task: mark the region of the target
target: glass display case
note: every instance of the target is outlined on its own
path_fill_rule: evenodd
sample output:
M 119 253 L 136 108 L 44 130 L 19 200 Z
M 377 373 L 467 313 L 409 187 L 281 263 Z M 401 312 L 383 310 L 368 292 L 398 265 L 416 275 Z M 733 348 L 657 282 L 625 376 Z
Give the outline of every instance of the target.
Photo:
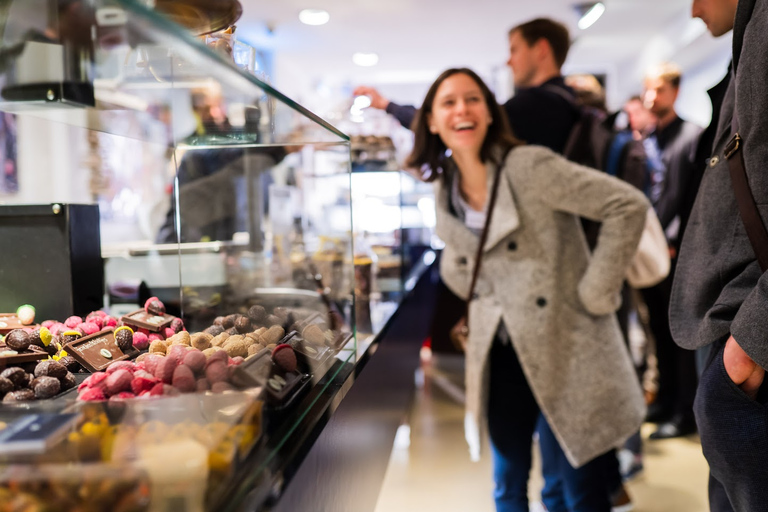
M 310 412 L 333 392 L 339 377 L 351 373 L 360 354 L 357 339 L 382 329 L 381 315 L 366 307 L 392 291 L 391 303 L 398 303 L 397 284 L 374 278 L 373 267 L 386 268 L 381 239 L 394 251 L 401 241 L 392 235 L 403 223 L 383 226 L 390 234 L 353 225 L 357 199 L 350 169 L 350 138 L 267 84 L 237 67 L 232 60 L 150 9 L 153 3 L 136 0 L 18 0 L 0 5 L 0 105 L 6 175 L 0 198 L 0 238 L 15 254 L 0 263 L 0 392 L 0 503 L 44 508 L 52 503 L 85 510 L 234 510 L 258 488 L 272 491 L 283 449 L 306 429 Z

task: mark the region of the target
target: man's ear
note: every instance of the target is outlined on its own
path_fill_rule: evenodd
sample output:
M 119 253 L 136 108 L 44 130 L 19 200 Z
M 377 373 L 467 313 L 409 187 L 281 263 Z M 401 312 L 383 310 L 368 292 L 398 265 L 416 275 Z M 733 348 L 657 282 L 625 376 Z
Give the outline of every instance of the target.
M 546 59 L 548 55 L 554 55 L 550 44 L 548 40 L 544 38 L 540 38 L 539 40 L 534 43 L 534 50 L 537 57 L 537 60 L 541 61 Z

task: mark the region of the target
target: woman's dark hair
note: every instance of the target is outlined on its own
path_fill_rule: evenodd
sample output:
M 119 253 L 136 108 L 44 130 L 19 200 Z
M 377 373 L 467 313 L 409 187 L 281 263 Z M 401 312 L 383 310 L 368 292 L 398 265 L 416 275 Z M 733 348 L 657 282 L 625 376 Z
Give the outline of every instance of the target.
M 447 148 L 438 134 L 430 133 L 428 117 L 431 113 L 437 90 L 446 79 L 457 74 L 465 74 L 477 83 L 482 93 L 492 119 L 480 152 L 481 161 L 485 162 L 493 158 L 493 149 L 499 147 L 504 154 L 507 150 L 524 143 L 514 137 L 509 126 L 506 114 L 498 104 L 493 94 L 480 77 L 473 70 L 466 68 L 452 68 L 443 72 L 429 88 L 422 106 L 417 112 L 412 124 L 411 128 L 415 135 L 413 150 L 406 160 L 406 166 L 417 171 L 420 178 L 425 181 L 435 181 L 444 171 L 444 166 Z

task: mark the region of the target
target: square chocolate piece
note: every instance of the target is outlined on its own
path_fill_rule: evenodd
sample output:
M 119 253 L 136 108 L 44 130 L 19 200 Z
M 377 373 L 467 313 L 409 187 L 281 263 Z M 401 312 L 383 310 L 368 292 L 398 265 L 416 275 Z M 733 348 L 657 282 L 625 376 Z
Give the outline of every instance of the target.
M 26 328 L 35 328 L 37 325 L 23 325 L 15 313 L 0 313 L 0 334 L 4 335 L 11 331 L 15 329 Z
M 75 340 L 65 345 L 64 350 L 73 357 L 87 370 L 93 372 L 104 370 L 111 364 L 117 361 L 125 360 L 139 353 L 133 348 L 127 353 L 123 353 L 118 346 L 114 336 L 113 328 L 110 327 L 99 332 Z
M 161 332 L 164 328 L 169 327 L 171 323 L 176 317 L 170 314 L 156 315 L 147 312 L 143 309 L 138 310 L 123 316 L 120 320 L 125 324 L 137 328 L 144 328 L 151 332 Z
M 20 352 L 14 351 L 2 342 L 0 342 L 0 371 L 8 366 L 13 366 L 24 363 L 36 361 L 48 358 L 48 353 L 41 348 L 31 344 L 27 350 Z

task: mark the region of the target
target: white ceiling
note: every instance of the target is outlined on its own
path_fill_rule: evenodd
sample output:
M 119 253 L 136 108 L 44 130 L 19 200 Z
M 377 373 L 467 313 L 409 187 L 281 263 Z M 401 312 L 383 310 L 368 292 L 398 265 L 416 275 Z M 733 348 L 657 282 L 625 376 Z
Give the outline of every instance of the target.
M 505 67 L 507 56 L 507 31 L 514 25 L 541 16 L 557 19 L 569 27 L 574 42 L 564 71 L 603 73 L 621 77 L 630 73 L 634 82 L 640 76 L 642 67 L 683 53 L 688 61 L 681 63 L 684 67 L 697 65 L 713 48 L 711 38 L 700 21 L 690 19 L 690 0 L 603 0 L 607 11 L 592 27 L 582 31 L 577 28 L 576 0 L 242 0 L 244 13 L 238 24 L 238 37 L 255 46 L 273 50 L 277 62 L 273 83 L 290 95 L 301 88 L 315 87 L 322 81 L 338 84 L 428 84 L 445 68 L 464 65 L 474 68 L 484 76 L 509 75 Z M 320 8 L 330 12 L 330 22 L 322 26 L 304 26 L 297 18 L 303 8 Z M 377 66 L 362 69 L 351 62 L 351 55 L 357 51 L 377 53 L 380 58 Z M 629 83 L 615 90 L 623 94 L 636 88 Z M 718 41 L 716 47 L 722 49 L 726 42 Z

